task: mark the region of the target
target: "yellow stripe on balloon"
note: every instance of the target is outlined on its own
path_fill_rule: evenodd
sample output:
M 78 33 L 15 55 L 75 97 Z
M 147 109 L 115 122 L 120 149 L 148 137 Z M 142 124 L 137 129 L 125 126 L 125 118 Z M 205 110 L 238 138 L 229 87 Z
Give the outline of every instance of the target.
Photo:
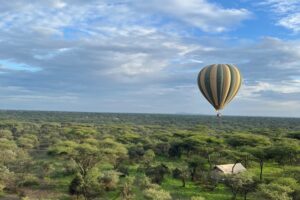
M 225 103 L 225 105 L 226 105 L 231 102 L 231 101 L 236 95 L 240 87 L 241 83 L 241 77 L 238 69 L 235 66 L 233 67 L 234 71 L 233 69 L 236 79 L 234 85 L 233 91 L 231 95 L 227 100 Z
M 212 99 L 213 97 L 215 107 L 218 107 L 219 103 L 218 102 L 217 85 L 217 65 L 215 65 L 211 68 L 210 77 L 210 86 L 212 94 Z
M 229 67 L 226 65 L 222 64 L 223 72 L 223 84 L 222 82 L 223 87 L 222 94 L 221 98 L 220 109 L 224 109 L 223 108 L 225 104 L 225 101 L 229 91 L 230 87 L 231 79 L 231 75 Z

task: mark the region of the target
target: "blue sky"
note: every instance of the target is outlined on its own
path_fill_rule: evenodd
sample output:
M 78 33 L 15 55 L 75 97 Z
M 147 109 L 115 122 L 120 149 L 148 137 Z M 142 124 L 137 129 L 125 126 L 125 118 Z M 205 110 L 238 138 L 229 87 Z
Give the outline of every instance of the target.
M 207 103 L 198 90 L 196 80 L 199 71 L 205 66 L 212 63 L 233 63 L 239 66 L 244 78 L 243 85 L 238 95 L 222 113 L 229 115 L 277 116 L 300 117 L 300 0 L 238 0 L 234 1 L 220 0 L 152 0 L 148 1 L 134 0 L 52 0 L 34 1 L 13 0 L 0 4 L 0 109 L 50 110 L 104 112 L 181 113 L 214 114 L 213 108 Z

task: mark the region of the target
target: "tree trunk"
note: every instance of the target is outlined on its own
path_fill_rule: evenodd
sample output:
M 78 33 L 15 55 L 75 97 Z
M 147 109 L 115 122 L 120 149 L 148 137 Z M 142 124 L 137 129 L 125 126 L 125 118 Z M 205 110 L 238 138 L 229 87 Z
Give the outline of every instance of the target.
M 192 170 L 191 175 L 191 180 L 194 181 L 195 181 L 196 170 L 195 166 Z
M 186 183 L 185 178 L 182 178 L 182 187 L 185 187 Z
M 245 168 L 248 168 L 248 156 L 246 155 L 244 159 Z
M 263 167 L 264 163 L 263 160 L 260 160 L 260 182 L 262 180 L 263 176 Z
M 233 166 L 232 169 L 232 174 L 234 174 L 234 169 L 236 165 L 238 162 L 239 161 L 236 161 Z
M 247 192 L 244 192 L 244 200 L 247 200 Z
M 211 170 L 212 169 L 212 165 L 210 157 L 209 153 L 207 157 L 210 169 Z
M 235 191 L 233 194 L 232 200 L 236 200 L 237 196 L 237 193 Z

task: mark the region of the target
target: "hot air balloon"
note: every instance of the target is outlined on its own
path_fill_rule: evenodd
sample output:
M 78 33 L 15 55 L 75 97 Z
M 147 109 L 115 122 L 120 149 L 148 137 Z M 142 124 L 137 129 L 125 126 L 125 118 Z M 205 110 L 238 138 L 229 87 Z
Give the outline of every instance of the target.
M 235 65 L 229 64 L 213 64 L 203 68 L 199 73 L 198 78 L 198 85 L 200 90 L 203 95 L 207 100 L 215 109 L 218 113 L 217 116 L 220 117 L 221 115 L 219 111 L 223 109 L 235 96 L 239 90 L 242 82 L 242 77 L 239 70 Z

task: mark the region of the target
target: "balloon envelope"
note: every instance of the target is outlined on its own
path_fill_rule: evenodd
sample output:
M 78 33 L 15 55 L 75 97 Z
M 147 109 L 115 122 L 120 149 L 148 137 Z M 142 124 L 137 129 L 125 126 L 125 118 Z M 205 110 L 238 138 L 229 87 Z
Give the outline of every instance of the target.
M 203 95 L 207 100 L 217 111 L 223 109 L 235 96 L 239 90 L 242 82 L 242 78 L 241 74 L 239 70 L 235 65 L 229 64 L 214 64 L 205 67 L 199 72 L 198 79 L 198 85 L 200 90 Z

